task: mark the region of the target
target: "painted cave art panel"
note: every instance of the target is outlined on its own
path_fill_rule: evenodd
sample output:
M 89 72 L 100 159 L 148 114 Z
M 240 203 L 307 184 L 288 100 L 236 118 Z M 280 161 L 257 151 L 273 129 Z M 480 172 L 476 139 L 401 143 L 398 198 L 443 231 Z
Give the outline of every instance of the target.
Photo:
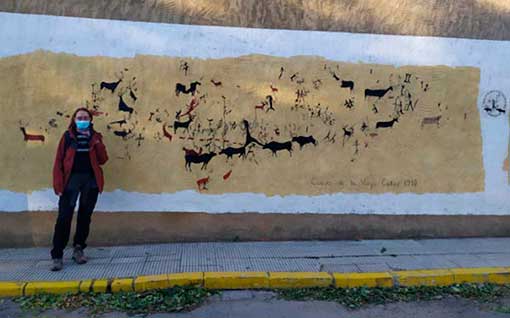
M 10 161 L 3 172 L 0 187 L 18 191 L 29 191 L 50 186 L 49 173 L 58 139 L 68 123 L 70 114 L 77 105 L 87 105 L 95 115 L 95 127 L 104 135 L 111 159 L 105 168 L 108 190 L 118 189 L 143 192 L 173 192 L 192 189 L 206 193 L 251 192 L 275 195 L 356 192 L 378 193 L 387 192 L 483 192 L 483 173 L 480 122 L 477 106 L 479 69 L 464 68 L 374 65 L 336 62 L 317 57 L 301 57 L 284 58 L 256 55 L 210 60 L 147 56 L 120 59 L 101 57 L 83 57 L 39 51 L 0 60 L 0 71 L 12 79 L 0 89 L 2 114 L 14 114 L 2 119 L 3 137 L 10 155 L 1 159 Z M 18 170 L 17 162 L 22 162 L 27 169 Z

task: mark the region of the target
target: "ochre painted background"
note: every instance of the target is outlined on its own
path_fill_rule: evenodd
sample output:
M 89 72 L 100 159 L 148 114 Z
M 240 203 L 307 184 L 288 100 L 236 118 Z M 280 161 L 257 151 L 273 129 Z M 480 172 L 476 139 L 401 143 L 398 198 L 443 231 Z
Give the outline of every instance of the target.
M 479 113 L 477 107 L 479 70 L 475 68 L 426 67 L 408 66 L 399 68 L 383 65 L 339 63 L 316 57 L 281 58 L 257 55 L 220 59 L 192 59 L 149 56 L 130 58 L 84 57 L 39 51 L 29 54 L 0 59 L 0 73 L 9 78 L 0 88 L 1 136 L 3 168 L 0 173 L 0 188 L 26 192 L 51 187 L 51 169 L 57 142 L 69 122 L 67 116 L 79 105 L 96 105 L 101 114 L 95 120 L 96 128 L 103 133 L 111 160 L 106 166 L 106 191 L 117 189 L 154 193 L 197 189 L 197 180 L 209 178 L 207 193 L 252 192 L 273 195 L 361 192 L 375 193 L 474 192 L 484 191 L 484 180 Z M 194 164 L 191 172 L 185 170 L 184 148 L 216 153 L 228 146 L 238 147 L 244 144 L 246 132 L 241 129 L 243 118 L 249 121 L 252 135 L 265 144 L 272 141 L 286 142 L 293 136 L 314 136 L 319 145 L 305 145 L 302 150 L 294 142 L 292 156 L 285 150 L 274 155 L 256 145 L 244 160 L 236 156 L 228 161 L 225 155 L 216 155 L 205 170 Z M 185 112 L 192 95 L 174 93 L 176 83 L 188 84 L 195 80 L 201 82 L 195 97 L 200 99 L 189 133 L 180 128 L 175 135 L 173 129 L 176 111 Z M 395 87 L 380 99 L 363 95 L 366 88 L 384 88 Z M 101 81 L 113 82 L 119 75 L 124 78 L 114 93 L 97 87 Z M 23 140 L 21 125 L 31 134 L 44 134 L 45 143 Z M 119 93 L 136 112 L 131 115 L 118 111 Z M 274 111 L 255 109 L 268 95 L 274 96 Z M 399 115 L 399 120 L 392 128 L 376 129 L 377 122 L 389 121 Z M 343 88 L 334 76 L 355 82 L 354 90 Z M 422 125 L 424 118 L 441 116 L 439 123 Z M 394 106 L 396 99 L 402 99 L 404 110 L 400 113 Z M 406 108 L 408 93 L 412 95 L 414 111 Z M 296 104 L 296 90 L 308 91 Z M 127 138 L 116 136 L 113 131 L 130 131 Z M 163 136 L 163 125 L 173 136 L 171 141 Z M 107 123 L 123 119 L 128 122 L 123 126 Z M 344 137 L 344 130 L 353 127 L 353 135 Z M 185 61 L 189 66 L 187 73 L 179 67 Z M 129 96 L 129 86 L 134 90 L 137 100 Z M 353 108 L 345 107 L 348 100 L 353 101 Z M 207 145 L 212 135 L 214 144 Z M 211 81 L 223 83 L 217 87 Z

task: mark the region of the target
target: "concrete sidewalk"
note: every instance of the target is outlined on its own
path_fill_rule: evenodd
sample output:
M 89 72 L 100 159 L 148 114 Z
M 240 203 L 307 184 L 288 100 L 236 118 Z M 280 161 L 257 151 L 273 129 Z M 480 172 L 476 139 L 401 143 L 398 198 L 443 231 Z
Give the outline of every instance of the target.
M 59 272 L 50 272 L 49 248 L 0 249 L 0 281 L 76 280 L 120 277 L 187 272 L 228 272 L 233 271 L 262 272 L 382 272 L 402 270 L 510 266 L 510 238 L 477 238 L 471 239 L 396 240 L 340 241 L 267 242 L 184 243 L 105 247 L 93 247 L 85 249 L 90 261 L 85 265 L 75 265 L 70 259 L 71 249 L 66 250 L 64 271 Z

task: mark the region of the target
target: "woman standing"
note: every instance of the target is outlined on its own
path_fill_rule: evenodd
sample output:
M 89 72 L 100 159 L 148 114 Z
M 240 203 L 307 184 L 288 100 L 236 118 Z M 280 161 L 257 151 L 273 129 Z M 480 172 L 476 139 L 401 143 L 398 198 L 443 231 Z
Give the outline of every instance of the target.
M 74 113 L 67 131 L 62 136 L 58 147 L 53 169 L 53 185 L 55 193 L 59 196 L 58 208 L 58 215 L 55 226 L 51 256 L 53 260 L 52 271 L 60 271 L 63 267 L 63 252 L 69 240 L 72 219 L 77 200 L 79 195 L 79 204 L 76 229 L 73 245 L 74 249 L 72 258 L 78 264 L 83 264 L 87 262 L 83 252 L 89 232 L 91 217 L 97 201 L 98 194 L 102 192 L 104 183 L 102 168 L 100 166 L 107 162 L 108 158 L 105 146 L 102 141 L 102 135 L 93 129 L 92 120 L 92 114 L 87 108 L 78 108 Z

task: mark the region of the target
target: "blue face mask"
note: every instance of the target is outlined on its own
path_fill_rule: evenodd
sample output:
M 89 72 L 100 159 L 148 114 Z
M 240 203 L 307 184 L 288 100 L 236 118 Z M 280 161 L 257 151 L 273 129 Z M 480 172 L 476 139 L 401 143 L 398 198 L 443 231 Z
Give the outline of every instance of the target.
M 77 129 L 82 130 L 83 130 L 88 128 L 90 124 L 90 121 L 86 120 L 76 120 L 75 122 Z

